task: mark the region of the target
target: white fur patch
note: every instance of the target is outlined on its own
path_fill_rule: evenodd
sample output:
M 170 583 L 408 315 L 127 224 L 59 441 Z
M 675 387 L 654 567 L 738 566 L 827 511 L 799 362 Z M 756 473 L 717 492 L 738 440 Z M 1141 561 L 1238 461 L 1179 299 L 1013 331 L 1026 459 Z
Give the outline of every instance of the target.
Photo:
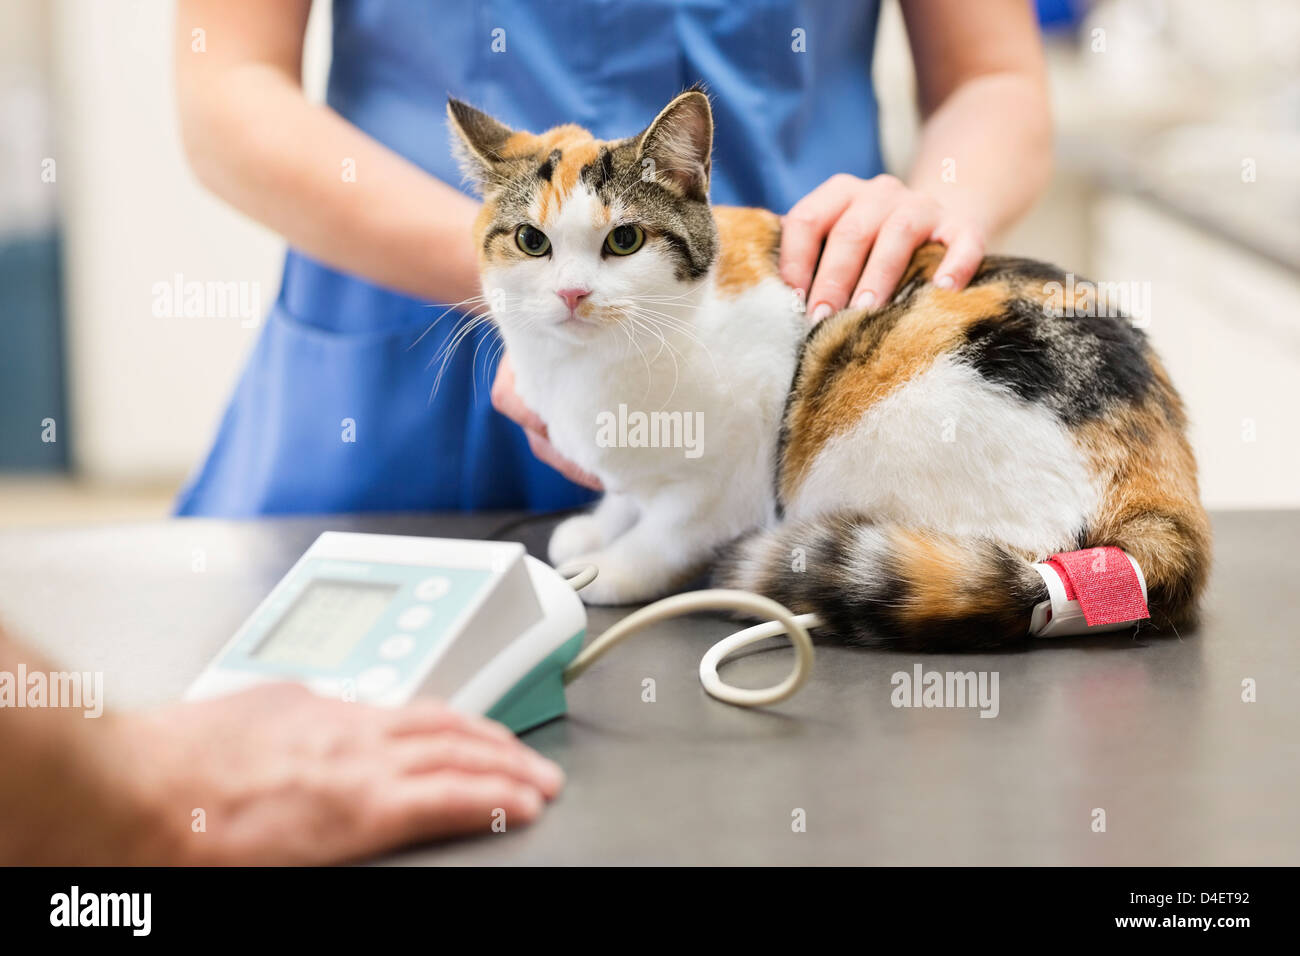
M 932 367 L 872 406 L 852 428 L 830 440 L 814 460 L 786 514 L 794 521 L 843 509 L 863 510 L 875 521 L 932 529 L 959 536 L 994 537 L 1011 546 L 1041 553 L 1073 546 L 1074 537 L 1097 506 L 1098 495 L 1085 460 L 1064 426 L 1046 408 L 1026 404 L 1005 388 L 990 383 L 970 367 L 944 355 Z
M 890 544 L 885 533 L 877 527 L 870 525 L 863 525 L 854 529 L 851 547 L 848 552 L 847 565 L 844 570 L 844 578 L 853 582 L 853 587 L 859 591 L 858 599 L 875 600 L 888 589 L 889 581 L 884 570 L 887 558 L 890 552 Z

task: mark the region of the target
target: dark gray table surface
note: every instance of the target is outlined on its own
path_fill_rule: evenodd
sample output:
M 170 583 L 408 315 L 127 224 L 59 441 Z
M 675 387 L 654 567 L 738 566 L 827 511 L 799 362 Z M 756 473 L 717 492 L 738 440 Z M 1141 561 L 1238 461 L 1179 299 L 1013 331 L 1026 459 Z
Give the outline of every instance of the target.
M 797 697 L 767 711 L 741 710 L 710 699 L 697 682 L 698 658 L 737 625 L 718 617 L 671 621 L 626 643 L 569 688 L 570 715 L 527 734 L 526 741 L 564 766 L 570 780 L 562 796 L 533 827 L 404 852 L 389 859 L 401 864 L 604 863 L 1065 864 L 1300 864 L 1300 644 L 1297 640 L 1300 512 L 1234 512 L 1215 515 L 1216 563 L 1202 627 L 1180 637 L 1116 635 L 1039 642 L 1021 653 L 921 656 L 820 645 L 812 680 Z M 508 515 L 432 515 L 305 518 L 238 522 L 196 520 L 0 534 L 0 619 L 69 668 L 103 671 L 109 706 L 128 707 L 174 700 L 319 532 L 325 529 L 484 537 Z M 1001 712 L 989 720 L 973 709 L 902 709 L 891 706 L 891 675 L 919 663 L 928 671 L 997 671 Z M 788 652 L 775 648 L 725 666 L 727 680 L 753 686 L 779 679 L 788 667 Z M 540 522 L 515 533 L 537 553 L 548 528 Z M 627 611 L 599 609 L 591 612 L 591 636 Z M 1256 681 L 1258 702 L 1242 702 L 1242 683 Z M 641 700 L 645 678 L 656 681 L 656 703 Z M 1095 807 L 1106 812 L 1106 833 L 1091 829 Z M 797 810 L 807 819 L 804 833 L 791 827 Z

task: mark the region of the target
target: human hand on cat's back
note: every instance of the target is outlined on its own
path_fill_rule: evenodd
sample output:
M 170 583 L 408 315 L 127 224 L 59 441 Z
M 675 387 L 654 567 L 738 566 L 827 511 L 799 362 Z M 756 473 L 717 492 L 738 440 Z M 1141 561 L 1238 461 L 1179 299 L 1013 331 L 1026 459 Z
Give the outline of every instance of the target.
M 550 442 L 546 425 L 522 400 L 515 391 L 515 380 L 512 362 L 508 350 L 501 357 L 491 391 L 491 402 L 498 411 L 522 427 L 535 457 L 556 470 L 575 483 L 597 491 L 603 491 L 603 485 L 597 477 L 585 471 L 559 453 Z
M 783 281 L 804 292 L 808 315 L 814 324 L 846 306 L 870 310 L 890 299 L 916 248 L 933 239 L 949 248 L 935 274 L 935 284 L 946 289 L 962 289 L 970 280 L 984 255 L 987 230 L 974 218 L 943 207 L 934 197 L 909 187 L 893 176 L 882 175 L 866 180 L 847 174 L 836 174 L 805 196 L 784 216 L 779 265 Z

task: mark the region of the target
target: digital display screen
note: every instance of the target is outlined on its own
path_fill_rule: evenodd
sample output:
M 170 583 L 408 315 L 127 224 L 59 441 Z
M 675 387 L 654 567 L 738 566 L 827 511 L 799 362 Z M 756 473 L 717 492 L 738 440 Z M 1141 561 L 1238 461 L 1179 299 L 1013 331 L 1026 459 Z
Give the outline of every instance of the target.
M 395 584 L 377 584 L 338 580 L 316 579 L 310 583 L 251 655 L 259 660 L 321 670 L 336 670 L 385 611 L 400 586 Z

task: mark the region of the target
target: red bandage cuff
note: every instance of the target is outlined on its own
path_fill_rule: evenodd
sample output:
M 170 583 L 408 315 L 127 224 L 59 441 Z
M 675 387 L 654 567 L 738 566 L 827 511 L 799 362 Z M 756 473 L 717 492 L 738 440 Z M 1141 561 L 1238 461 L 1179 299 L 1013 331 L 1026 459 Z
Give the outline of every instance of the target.
M 1145 582 L 1140 568 L 1130 556 L 1118 547 L 1101 547 L 1079 551 L 1056 554 L 1043 563 L 1034 565 L 1048 587 L 1050 599 L 1036 607 L 1031 622 L 1030 633 L 1040 636 L 1074 634 L 1104 630 L 1114 630 L 1149 618 Z

